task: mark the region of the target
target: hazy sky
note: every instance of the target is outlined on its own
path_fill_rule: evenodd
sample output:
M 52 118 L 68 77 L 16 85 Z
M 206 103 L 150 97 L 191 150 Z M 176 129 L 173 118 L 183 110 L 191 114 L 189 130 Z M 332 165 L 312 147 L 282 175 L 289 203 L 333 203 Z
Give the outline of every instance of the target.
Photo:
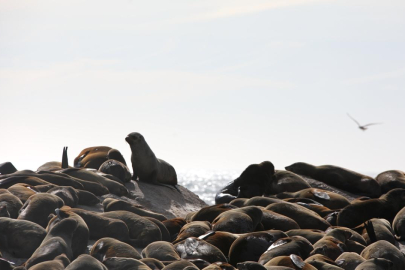
M 119 149 L 130 164 L 130 149 L 124 139 L 129 132 L 141 132 L 157 156 L 169 162 L 178 170 L 191 168 L 204 169 L 232 169 L 241 171 L 250 164 L 270 159 L 279 170 L 295 162 L 302 161 L 317 165 L 332 164 L 363 172 L 377 173 L 389 169 L 405 170 L 405 2 L 401 0 L 384 1 L 366 0 L 343 1 L 315 0 L 245 1 L 233 0 L 175 1 L 53 1 L 49 0 L 23 1 L 0 0 L 0 112 L 2 129 L 0 133 L 0 162 L 11 161 L 19 169 L 36 169 L 45 162 L 61 159 L 63 146 L 67 146 L 71 164 L 82 149 L 89 146 L 106 145 Z M 382 122 L 363 133 L 345 113 L 349 113 L 361 123 Z

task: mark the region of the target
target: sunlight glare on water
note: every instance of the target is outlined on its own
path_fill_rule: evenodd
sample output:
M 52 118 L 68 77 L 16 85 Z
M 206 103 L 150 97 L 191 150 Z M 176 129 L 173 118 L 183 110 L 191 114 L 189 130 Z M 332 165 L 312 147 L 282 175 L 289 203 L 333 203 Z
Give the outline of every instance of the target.
M 178 172 L 178 183 L 196 194 L 209 205 L 213 205 L 215 202 L 215 195 L 217 191 L 223 187 L 228 183 L 232 181 L 238 177 L 240 173 L 233 171 L 219 171 L 197 170 L 186 170 Z

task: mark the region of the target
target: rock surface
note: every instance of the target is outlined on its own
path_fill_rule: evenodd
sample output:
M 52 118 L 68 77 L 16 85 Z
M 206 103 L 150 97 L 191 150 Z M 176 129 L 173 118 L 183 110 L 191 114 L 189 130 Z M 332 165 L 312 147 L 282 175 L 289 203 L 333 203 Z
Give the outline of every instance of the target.
M 102 198 L 115 198 L 141 205 L 147 209 L 164 215 L 169 219 L 177 217 L 185 217 L 188 213 L 200 210 L 203 207 L 208 206 L 204 201 L 199 198 L 200 197 L 181 185 L 176 185 L 176 188 L 168 186 L 162 186 L 131 180 L 131 182 L 125 185 L 130 193 L 127 197 L 121 197 L 111 194 L 102 196 Z M 94 211 L 98 210 L 92 209 Z

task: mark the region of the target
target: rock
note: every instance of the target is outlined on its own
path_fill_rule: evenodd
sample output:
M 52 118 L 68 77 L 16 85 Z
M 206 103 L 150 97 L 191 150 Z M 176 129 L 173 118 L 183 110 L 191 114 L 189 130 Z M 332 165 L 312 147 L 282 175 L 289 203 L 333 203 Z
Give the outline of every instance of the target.
M 176 188 L 167 185 L 167 186 L 156 185 L 138 181 L 131 180 L 130 182 L 125 184 L 126 188 L 130 191 L 128 197 L 123 196 L 121 197 L 110 194 L 102 196 L 104 198 L 114 198 L 128 201 L 142 206 L 151 211 L 162 214 L 168 218 L 185 217 L 188 213 L 200 210 L 203 207 L 209 206 L 195 194 L 186 188 L 180 185 L 176 185 Z

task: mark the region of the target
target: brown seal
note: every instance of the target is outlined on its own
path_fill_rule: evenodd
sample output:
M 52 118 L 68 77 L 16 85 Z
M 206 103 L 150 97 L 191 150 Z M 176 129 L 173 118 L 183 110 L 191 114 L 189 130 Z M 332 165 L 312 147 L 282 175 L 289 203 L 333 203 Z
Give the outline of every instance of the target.
M 163 221 L 167 219 L 164 215 L 150 211 L 151 210 L 145 209 L 142 205 L 138 205 L 127 201 L 111 198 L 107 198 L 103 201 L 104 211 L 107 212 L 121 210 L 123 210 L 131 212 L 141 216 L 148 217 L 152 217 L 158 220 Z
M 283 203 L 275 203 L 268 206 L 265 208 L 272 211 L 286 216 L 292 219 L 297 222 L 301 229 L 315 229 L 326 230 L 331 225 L 321 217 L 315 212 L 297 204 L 285 202 Z
M 318 269 L 337 270 L 343 270 L 342 268 L 336 265 L 335 261 L 326 256 L 320 254 L 316 254 L 309 257 L 305 260 L 305 262 L 310 264 Z
M 162 184 L 177 185 L 177 175 L 174 167 L 165 161 L 157 158 L 141 134 L 136 132 L 132 132 L 126 137 L 126 141 L 127 141 L 131 149 L 131 159 L 133 171 L 133 175 L 132 179 L 155 184 L 159 183 Z
M 311 187 L 302 177 L 292 172 L 288 171 L 280 170 L 276 170 L 271 180 L 266 187 L 266 191 L 264 192 L 264 196 L 272 195 L 277 194 L 283 192 L 294 192 Z
M 230 248 L 229 253 L 229 263 L 235 266 L 239 263 L 246 261 L 258 261 L 261 255 L 276 241 L 281 238 L 284 238 L 288 236 L 281 231 L 277 230 L 267 230 L 269 231 L 255 232 L 246 234 L 241 236 L 233 242 Z
M 298 162 L 286 167 L 286 170 L 293 172 L 297 174 L 306 176 L 319 181 L 323 182 L 327 184 L 353 193 L 366 195 L 372 197 L 376 197 L 380 196 L 381 192 L 380 186 L 374 178 L 340 167 L 329 165 L 316 166 L 306 163 L 302 162 Z
M 191 217 L 191 221 L 204 221 L 213 222 L 214 219 L 220 214 L 226 211 L 238 208 L 229 204 L 218 204 L 220 205 L 215 205 L 204 207 L 202 208 L 198 211 Z
M 65 254 L 70 261 L 73 257 L 73 253 L 71 247 L 71 242 L 73 234 L 76 229 L 77 225 L 77 220 L 70 218 L 66 218 L 57 223 L 47 234 L 40 246 L 37 248 L 30 258 L 26 261 L 25 266 L 28 269 L 34 265 L 46 261 L 53 260 L 57 255 Z
M 214 219 L 212 223 L 212 227 L 214 231 L 225 231 L 233 233 L 246 233 L 254 231 L 261 221 L 263 214 L 260 208 L 256 206 L 247 206 L 242 208 L 234 209 L 230 210 L 222 213 Z
M 203 240 L 211 244 L 220 249 L 222 253 L 228 255 L 232 244 L 239 237 L 236 235 L 228 232 L 218 231 L 210 231 L 205 234 L 198 237 L 198 238 Z
M 223 188 L 216 193 L 215 200 L 215 204 L 228 203 L 237 198 L 251 198 L 255 196 L 261 196 L 264 194 L 266 187 L 270 182 L 272 177 L 274 174 L 274 165 L 269 161 L 264 161 L 259 164 L 252 164 L 247 167 L 241 174 L 238 178 L 231 182 Z
M 405 188 L 405 174 L 403 171 L 397 170 L 390 170 L 381 173 L 377 175 L 376 180 L 380 185 L 381 187 L 381 191 L 383 194 L 388 192 L 390 190 L 396 188 Z
M 221 262 L 227 262 L 225 255 L 216 247 L 201 239 L 199 239 L 194 237 L 190 237 L 182 242 L 178 243 L 174 246 L 176 250 L 179 254 L 182 259 L 202 259 L 212 263 L 220 261 Z
M 10 174 L 16 172 L 17 170 L 11 162 L 5 162 L 0 164 L 0 175 Z
M 304 198 L 313 200 L 320 203 L 326 207 L 333 210 L 338 209 L 344 208 L 345 206 L 350 205 L 350 201 L 342 195 L 329 191 L 321 189 L 315 188 L 304 189 L 293 193 L 285 192 L 277 194 L 276 197 L 281 199 L 290 198 Z
M 104 237 L 111 237 L 121 241 L 128 242 L 130 238 L 129 235 L 129 230 L 127 226 L 123 221 L 116 219 L 106 217 L 102 216 L 98 213 L 82 209 L 76 208 L 71 208 L 70 211 L 74 212 L 83 218 L 89 229 L 90 235 L 90 239 L 97 240 Z
M 28 198 L 33 195 L 37 193 L 32 187 L 32 186 L 22 183 L 18 183 L 8 188 L 8 191 L 20 199 L 22 203 L 25 203 Z
M 70 264 L 70 260 L 68 258 L 65 254 L 60 254 L 62 255 L 59 255 L 52 260 L 39 263 L 31 267 L 30 270 L 63 270 Z
M 356 270 L 391 270 L 395 269 L 394 267 L 394 263 L 391 261 L 386 259 L 380 258 L 374 258 L 365 261 L 359 264 L 355 269 Z
M 285 232 L 291 230 L 300 228 L 297 222 L 293 220 L 294 219 L 288 217 L 264 208 L 262 210 L 263 215 L 261 220 L 261 224 L 262 224 L 264 229 L 267 230 L 273 229 L 276 230 L 280 230 Z
M 91 171 L 84 169 L 70 168 L 59 171 L 62 172 L 60 173 L 66 174 L 72 177 L 95 183 L 97 183 L 106 187 L 107 187 L 110 193 L 120 196 L 128 195 L 128 191 L 125 187 L 125 186 L 120 183 L 107 178 L 100 175 Z
M 18 220 L 4 217 L 0 217 L 0 246 L 2 250 L 8 252 L 15 257 L 20 257 L 27 258 L 31 256 L 34 251 L 38 248 L 45 237 L 46 233 L 45 229 L 39 225 L 33 222 L 25 220 Z
M 183 218 L 172 218 L 174 219 L 170 219 L 162 221 L 162 222 L 169 232 L 170 236 L 171 236 L 171 240 L 170 242 L 174 241 L 179 233 L 182 227 L 187 223 L 185 219 Z
M 109 257 L 104 260 L 103 263 L 108 269 L 121 270 L 127 270 L 131 269 L 142 270 L 153 270 L 165 268 L 164 267 L 163 263 L 161 267 L 162 268 L 153 268 L 149 266 L 153 266 L 144 262 L 144 260 L 150 260 L 146 259 L 139 260 L 131 258 L 115 257 Z
M 205 234 L 209 231 L 211 230 L 211 224 L 207 221 L 194 221 L 184 225 L 179 232 L 177 237 L 173 243 L 176 243 L 184 240 L 189 237 L 198 237 Z
M 272 259 L 279 256 L 286 256 L 292 254 L 300 254 L 302 257 L 302 259 L 306 259 L 309 255 L 313 248 L 312 244 L 308 240 L 303 237 L 299 236 L 293 236 L 289 237 L 281 238 L 275 241 L 260 257 L 258 261 L 259 263 L 264 265 Z
M 23 204 L 19 198 L 8 191 L 9 190 L 4 189 L 0 189 L 0 207 L 6 207 L 6 208 L 9 213 L 11 218 L 17 218 L 18 216 L 19 210 L 22 208 Z
M 109 212 L 101 213 L 100 216 L 114 219 L 121 220 L 126 224 L 129 230 L 129 235 L 132 241 L 131 245 L 138 247 L 144 247 L 153 242 L 162 240 L 162 234 L 158 225 L 157 225 L 152 221 L 144 217 L 138 215 L 131 212 L 125 211 L 113 211 Z
M 152 243 L 151 243 L 145 247 L 142 251 L 142 257 L 145 258 L 153 258 L 157 259 L 161 261 L 175 261 L 180 260 L 180 256 L 179 255 L 176 251 L 172 243 L 167 242 L 163 241 L 156 241 Z
M 73 258 L 77 258 L 81 254 L 87 252 L 87 246 L 89 238 L 89 229 L 83 218 L 76 214 L 72 212 L 70 207 L 66 206 L 62 206 L 64 207 L 55 210 L 56 215 L 50 219 L 46 231 L 49 232 L 57 223 L 66 218 L 71 218 L 77 221 L 77 226 L 72 237 L 71 243 L 71 247 L 73 254 Z
M 74 167 L 79 168 L 93 168 L 98 170 L 102 163 L 110 159 L 114 159 L 119 161 L 126 165 L 125 159 L 123 157 L 121 153 L 117 150 L 107 146 L 96 146 L 94 147 L 89 147 L 82 150 L 79 154 L 74 160 Z
M 101 164 L 101 165 L 98 170 L 101 172 L 115 176 L 123 182 L 126 183 L 131 181 L 132 176 L 127 166 L 118 160 L 110 159 Z
M 39 193 L 30 197 L 25 203 L 21 209 L 18 219 L 23 220 L 28 220 L 36 223 L 40 225 L 45 228 L 48 223 L 48 216 L 54 212 L 56 208 L 61 208 L 64 204 L 63 200 L 57 196 L 52 194 L 43 193 Z
M 94 243 L 90 252 L 90 255 L 102 262 L 104 259 L 112 257 L 123 257 L 127 258 L 140 259 L 142 258 L 138 251 L 134 248 L 128 244 L 120 241 L 113 238 L 106 237 L 100 239 Z
M 360 255 L 366 260 L 374 258 L 379 258 L 386 259 L 392 261 L 394 265 L 392 269 L 395 270 L 401 270 L 405 269 L 405 258 L 401 251 L 393 245 L 390 243 L 384 240 L 380 240 L 374 243 L 373 243 L 366 247 Z
M 371 199 L 353 204 L 347 206 L 340 211 L 338 215 L 337 221 L 337 225 L 352 228 L 359 225 L 372 218 L 384 218 L 388 220 L 392 220 L 401 208 L 405 206 L 405 189 L 397 188 L 390 191 L 377 199 Z
M 345 252 L 341 254 L 335 261 L 338 266 L 344 269 L 354 270 L 358 265 L 365 261 L 365 259 L 358 254 L 354 252 Z
M 295 254 L 288 255 L 290 256 L 285 255 L 276 257 L 267 262 L 264 266 L 267 268 L 267 267 L 271 267 L 278 266 L 278 267 L 283 266 L 293 269 L 306 270 L 317 270 L 317 268 L 306 262 L 299 256 Z M 271 269 L 273 268 L 268 268 Z
M 108 268 L 102 263 L 92 256 L 87 254 L 83 254 L 69 264 L 70 265 L 65 268 L 65 270 L 74 270 L 91 269 L 104 270 L 108 270 Z

